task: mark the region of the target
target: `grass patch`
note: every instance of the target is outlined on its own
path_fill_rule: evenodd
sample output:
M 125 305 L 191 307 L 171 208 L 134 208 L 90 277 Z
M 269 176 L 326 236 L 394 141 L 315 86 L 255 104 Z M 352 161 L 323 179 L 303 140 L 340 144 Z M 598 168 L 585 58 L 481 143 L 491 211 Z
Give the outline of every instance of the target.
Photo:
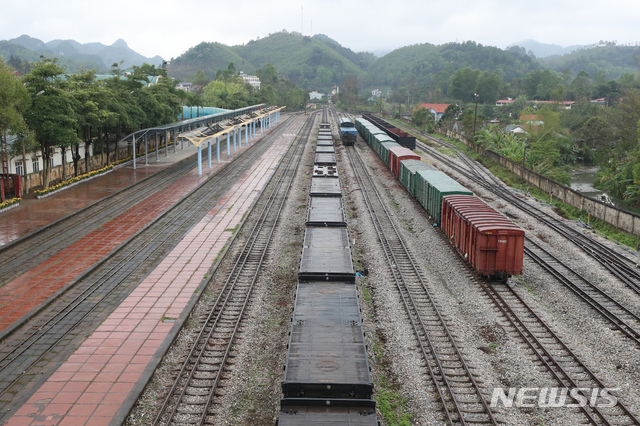
M 376 394 L 374 397 L 377 407 L 387 425 L 411 426 L 412 415 L 406 410 L 407 400 L 399 394 L 399 390 L 400 386 L 390 383 L 386 376 L 381 374 L 376 381 Z M 375 339 L 373 347 L 374 356 L 376 360 L 380 365 L 384 364 L 384 357 L 381 345 L 379 341 Z

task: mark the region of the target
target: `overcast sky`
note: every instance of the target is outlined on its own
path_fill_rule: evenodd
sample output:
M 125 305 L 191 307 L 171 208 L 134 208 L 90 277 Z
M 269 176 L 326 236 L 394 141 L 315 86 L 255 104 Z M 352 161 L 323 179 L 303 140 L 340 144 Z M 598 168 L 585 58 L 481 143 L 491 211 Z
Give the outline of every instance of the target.
M 620 44 L 640 42 L 640 0 L 634 0 L 466 0 L 446 1 L 420 0 L 296 0 L 234 0 L 230 1 L 196 0 L 181 2 L 174 0 L 114 0 L 97 2 L 90 0 L 0 0 L 0 40 L 7 40 L 25 34 L 46 42 L 56 39 L 72 39 L 81 43 L 98 42 L 109 45 L 122 37 L 133 50 L 148 57 L 159 55 L 166 59 L 176 57 L 201 42 L 218 42 L 228 45 L 238 45 L 283 30 L 301 32 L 305 35 L 325 34 L 354 51 L 372 51 L 389 50 L 408 45 L 422 43 L 439 44 L 472 40 L 482 44 L 504 48 L 513 43 L 528 39 L 565 46 L 615 40 Z

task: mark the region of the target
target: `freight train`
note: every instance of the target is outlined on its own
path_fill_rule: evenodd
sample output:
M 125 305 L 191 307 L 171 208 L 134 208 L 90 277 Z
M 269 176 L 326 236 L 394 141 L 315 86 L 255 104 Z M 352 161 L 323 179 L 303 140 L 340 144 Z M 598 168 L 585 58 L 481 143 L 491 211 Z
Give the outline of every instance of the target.
M 400 181 L 405 188 L 428 212 L 435 226 L 439 226 L 441 230 L 457 251 L 480 276 L 485 276 L 491 279 L 506 280 L 509 276 L 522 274 L 525 234 L 523 230 L 479 199 L 470 191 L 442 172 L 434 169 L 410 149 L 399 144 L 397 140 L 404 140 L 406 145 L 411 146 L 404 133 L 385 121 L 374 116 L 365 114 L 365 118 L 356 119 L 356 128 L 360 135 Z M 415 148 L 415 137 L 412 146 Z
M 342 200 L 342 192 L 332 140 L 320 137 L 331 133 L 330 126 L 322 122 L 319 130 L 309 198 L 308 212 L 286 363 L 278 426 L 346 424 L 356 426 L 378 426 L 375 403 L 372 398 L 373 384 L 371 380 L 355 282 L 355 273 L 352 260 Z

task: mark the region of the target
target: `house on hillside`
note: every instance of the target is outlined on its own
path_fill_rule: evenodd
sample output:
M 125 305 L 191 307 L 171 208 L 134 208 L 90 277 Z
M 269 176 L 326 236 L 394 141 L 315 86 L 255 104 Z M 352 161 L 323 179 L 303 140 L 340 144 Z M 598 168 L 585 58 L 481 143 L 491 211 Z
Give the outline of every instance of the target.
M 526 132 L 521 125 L 511 124 L 509 124 L 503 129 L 504 133 L 515 134 L 519 134 L 526 133 Z
M 559 104 L 560 107 L 568 111 L 575 103 L 575 101 L 564 101 L 560 102 L 552 101 L 535 100 L 526 102 L 531 103 L 537 106 L 550 105 Z M 496 106 L 504 106 L 512 104 L 515 102 L 513 99 L 509 98 L 505 100 L 500 100 L 496 101 Z
M 421 106 L 427 109 L 434 117 L 435 121 L 439 121 L 440 119 L 444 114 L 446 109 L 449 105 L 449 104 L 424 103 L 423 104 L 422 102 Z
M 544 125 L 544 118 L 542 115 L 534 114 L 528 115 L 521 115 L 519 118 L 521 122 L 524 129 L 533 132 L 537 132 L 540 127 Z
M 192 92 L 193 90 L 193 83 L 185 82 L 181 82 L 177 84 L 175 88 L 186 92 Z
M 312 100 L 322 100 L 322 99 L 325 95 L 322 93 L 315 91 L 313 91 L 309 93 L 309 99 Z
M 257 76 L 253 75 L 247 75 L 240 71 L 240 76 L 244 81 L 244 82 L 249 84 L 254 88 L 259 91 L 261 86 L 261 82 L 260 80 Z

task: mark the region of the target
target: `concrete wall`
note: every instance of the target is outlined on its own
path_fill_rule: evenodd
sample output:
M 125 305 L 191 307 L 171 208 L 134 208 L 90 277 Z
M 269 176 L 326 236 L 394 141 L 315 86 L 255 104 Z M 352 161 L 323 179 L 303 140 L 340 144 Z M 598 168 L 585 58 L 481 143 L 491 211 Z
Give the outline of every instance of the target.
M 634 235 L 640 235 L 640 216 L 636 214 L 585 196 L 567 186 L 557 182 L 524 167 L 494 152 L 473 144 L 462 134 L 448 132 L 446 136 L 458 139 L 466 144 L 477 152 L 503 166 L 529 183 L 558 199 L 579 209 L 589 212 L 592 216 Z

